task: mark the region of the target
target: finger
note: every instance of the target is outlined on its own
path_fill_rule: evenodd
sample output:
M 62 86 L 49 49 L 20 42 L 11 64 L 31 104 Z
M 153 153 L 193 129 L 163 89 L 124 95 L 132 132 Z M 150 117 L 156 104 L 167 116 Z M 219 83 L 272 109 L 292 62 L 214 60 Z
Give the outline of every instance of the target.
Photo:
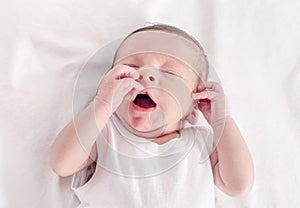
M 136 69 L 132 67 L 125 65 L 118 64 L 120 65 L 118 65 L 117 65 L 112 68 L 112 72 L 115 79 L 120 79 L 128 77 L 132 77 L 133 79 L 132 75 L 138 78 L 137 76 L 140 76 L 135 74 L 137 73 L 133 73 L 136 72 Z
M 223 89 L 219 83 L 215 82 L 206 82 L 205 84 L 205 88 L 209 90 L 212 90 L 220 93 L 221 91 L 223 94 Z
M 205 99 L 209 98 L 209 95 L 207 91 L 201 91 L 203 92 L 192 93 L 192 97 L 194 100 Z
M 223 92 L 223 90 L 221 86 L 222 85 L 220 85 L 216 82 L 206 82 L 206 83 L 199 85 L 197 89 L 197 92 L 201 92 L 205 90 L 211 91 L 212 90 L 218 92 Z
M 140 77 L 140 73 L 139 72 L 135 70 L 136 71 L 134 71 L 130 73 L 130 77 L 134 79 L 135 80 L 139 79 Z
M 123 81 L 122 82 L 120 86 L 121 89 L 120 90 L 124 92 L 126 94 L 131 90 L 134 88 L 135 89 L 138 91 L 140 91 L 144 89 L 144 86 L 140 84 L 140 83 L 136 81 L 131 78 L 125 78 L 121 80 Z
M 139 79 L 140 77 L 140 73 L 136 71 L 134 71 L 127 73 L 123 73 L 118 76 L 118 79 L 131 78 L 135 80 Z
M 208 95 L 207 99 L 208 98 L 209 100 L 213 100 L 221 93 L 216 92 L 212 90 L 206 90 L 206 92 Z
M 194 93 L 192 94 L 192 98 L 195 100 L 207 99 L 212 100 L 219 94 L 213 91 L 205 90 L 205 91 Z

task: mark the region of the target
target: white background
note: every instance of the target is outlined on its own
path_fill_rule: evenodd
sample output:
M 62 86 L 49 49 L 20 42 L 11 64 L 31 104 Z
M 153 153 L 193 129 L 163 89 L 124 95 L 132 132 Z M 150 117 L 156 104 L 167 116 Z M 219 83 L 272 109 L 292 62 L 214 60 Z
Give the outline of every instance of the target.
M 115 39 L 148 22 L 159 22 L 176 25 L 194 35 L 203 45 L 223 84 L 225 91 L 229 98 L 232 114 L 242 131 L 254 159 L 256 176 L 254 188 L 248 196 L 240 198 L 231 198 L 217 190 L 216 203 L 219 208 L 249 207 L 253 208 L 300 207 L 300 166 L 300 13 L 300 3 L 296 0 L 281 1 L 277 0 L 252 0 L 228 1 L 194 0 L 187 1 L 173 0 L 125 0 L 103 1 L 48 0 L 6 1 L 2 0 L 0 10 L 0 71 L 0 207 L 16 208 L 21 207 L 35 207 L 54 208 L 73 206 L 72 194 L 69 188 L 70 178 L 59 178 L 51 170 L 49 164 L 49 149 L 56 135 L 71 118 L 72 93 L 76 78 L 82 66 L 95 51 Z

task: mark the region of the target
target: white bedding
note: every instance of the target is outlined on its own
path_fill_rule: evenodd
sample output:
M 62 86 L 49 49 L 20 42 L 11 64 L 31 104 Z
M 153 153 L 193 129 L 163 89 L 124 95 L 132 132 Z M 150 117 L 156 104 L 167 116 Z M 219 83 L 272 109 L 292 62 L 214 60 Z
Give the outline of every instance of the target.
M 216 203 L 218 208 L 264 207 L 268 208 L 279 207 L 300 207 L 300 166 L 300 24 L 300 3 L 296 0 L 281 1 L 277 0 L 243 0 L 234 2 L 198 0 L 183 1 L 165 0 L 140 1 L 134 0 L 95 1 L 47 0 L 42 1 L 29 0 L 25 1 L 6 1 L 1 3 L 0 12 L 1 40 L 0 55 L 0 191 L 0 207 L 10 208 L 25 207 L 42 207 L 46 208 L 75 207 L 77 203 L 70 190 L 70 177 L 60 178 L 53 173 L 49 165 L 49 149 L 57 133 L 72 117 L 72 100 L 74 84 L 82 66 L 97 50 L 111 41 L 148 22 L 160 22 L 179 26 L 194 35 L 203 45 L 222 82 L 231 105 L 231 112 L 242 130 L 251 151 L 255 165 L 256 176 L 254 188 L 248 196 L 240 198 L 231 198 L 217 190 Z M 91 87 L 87 82 L 80 91 L 87 92 Z

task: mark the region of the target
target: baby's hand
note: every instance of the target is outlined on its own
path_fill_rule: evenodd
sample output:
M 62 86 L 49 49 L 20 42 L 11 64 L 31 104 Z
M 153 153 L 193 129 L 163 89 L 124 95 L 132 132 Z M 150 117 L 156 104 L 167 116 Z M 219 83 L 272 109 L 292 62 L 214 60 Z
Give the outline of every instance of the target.
M 218 83 L 214 82 L 208 82 L 204 85 L 198 86 L 197 92 L 192 94 L 193 97 L 197 102 L 198 109 L 201 111 L 206 119 L 210 124 L 215 123 L 215 124 L 221 122 L 225 120 L 225 117 L 228 113 L 228 108 L 223 90 L 221 86 Z
M 101 79 L 95 99 L 98 102 L 103 104 L 107 106 L 107 104 L 109 109 L 106 109 L 110 115 L 118 108 L 122 101 L 125 95 L 133 89 L 140 91 L 144 89 L 142 85 L 135 80 L 139 78 L 139 74 L 134 68 L 124 65 L 116 65 Z

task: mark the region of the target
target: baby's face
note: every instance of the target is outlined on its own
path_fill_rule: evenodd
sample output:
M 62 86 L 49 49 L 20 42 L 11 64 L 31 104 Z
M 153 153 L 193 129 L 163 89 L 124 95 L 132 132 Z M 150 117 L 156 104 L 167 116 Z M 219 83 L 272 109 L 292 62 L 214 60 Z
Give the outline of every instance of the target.
M 194 71 L 185 64 L 178 60 L 169 56 L 156 53 L 143 53 L 139 54 L 133 55 L 123 59 L 116 64 L 123 64 L 135 68 L 141 76 L 137 81 L 144 86 L 145 90 L 141 91 L 133 90 L 127 94 L 116 112 L 119 117 L 127 129 L 137 135 L 145 137 L 154 137 L 170 133 L 180 129 L 182 127 L 182 123 L 194 108 L 194 103 L 191 94 L 196 91 L 198 84 L 199 77 Z

